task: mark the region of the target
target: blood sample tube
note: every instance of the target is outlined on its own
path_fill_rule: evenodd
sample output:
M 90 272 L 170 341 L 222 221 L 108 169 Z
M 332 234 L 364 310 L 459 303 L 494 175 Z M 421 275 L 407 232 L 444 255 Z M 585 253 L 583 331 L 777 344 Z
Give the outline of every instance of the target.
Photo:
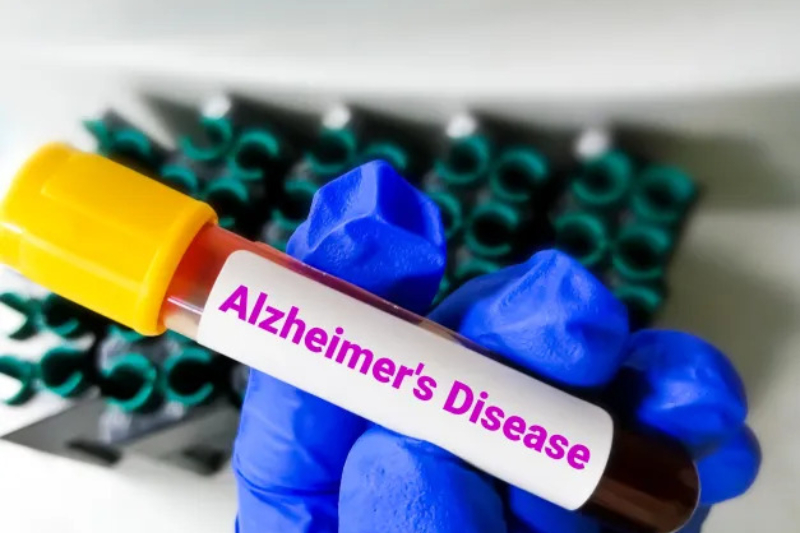
M 675 531 L 691 517 L 699 496 L 698 475 L 688 454 L 660 440 L 616 427 L 606 410 L 498 362 L 481 347 L 451 331 L 262 244 L 251 242 L 218 226 L 211 207 L 105 159 L 59 144 L 42 148 L 20 171 L 0 210 L 0 259 L 37 283 L 148 336 L 171 329 L 209 348 L 399 433 L 434 443 L 488 473 L 567 509 L 581 509 L 621 531 L 656 533 Z M 105 187 L 95 187 L 98 173 L 104 176 Z

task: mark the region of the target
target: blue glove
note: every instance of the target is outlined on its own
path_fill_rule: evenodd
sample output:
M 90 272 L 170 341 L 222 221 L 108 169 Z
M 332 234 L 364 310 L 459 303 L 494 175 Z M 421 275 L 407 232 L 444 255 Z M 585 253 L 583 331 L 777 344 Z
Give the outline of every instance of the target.
M 563 254 L 546 250 L 524 263 L 471 281 L 443 302 L 430 317 L 485 346 L 513 363 L 552 380 L 574 387 L 609 387 L 625 409 L 619 414 L 648 429 L 671 435 L 695 454 L 702 485 L 702 507 L 684 532 L 698 532 L 711 504 L 743 494 L 756 477 L 760 459 L 756 439 L 744 424 L 746 405 L 742 382 L 726 357 L 706 342 L 685 333 L 647 330 L 629 335 L 624 307 L 587 271 Z M 600 532 L 600 526 L 579 513 L 568 512 L 530 494 L 493 479 L 433 445 L 391 432 L 255 370 L 250 378 L 233 459 L 238 488 L 239 510 L 236 529 L 242 533 L 268 532 L 461 533 L 579 533 Z M 297 258 L 414 311 L 423 313 L 435 294 L 446 261 L 445 242 L 436 207 L 384 164 L 375 162 L 358 168 L 320 189 L 314 200 L 309 220 L 299 228 L 288 244 L 288 252 Z

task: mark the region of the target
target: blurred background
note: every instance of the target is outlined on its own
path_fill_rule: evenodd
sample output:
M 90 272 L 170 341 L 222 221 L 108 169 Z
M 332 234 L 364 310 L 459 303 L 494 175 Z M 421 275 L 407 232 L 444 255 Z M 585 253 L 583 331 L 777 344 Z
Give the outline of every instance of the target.
M 320 116 L 342 102 L 443 133 L 453 117 L 466 111 L 551 139 L 576 139 L 590 126 L 639 160 L 673 164 L 691 176 L 703 192 L 684 228 L 668 270 L 669 292 L 656 323 L 702 335 L 728 353 L 744 377 L 750 399 L 750 423 L 761 441 L 764 460 L 759 480 L 746 496 L 715 508 L 704 531 L 719 533 L 795 530 L 800 464 L 795 455 L 800 446 L 800 329 L 796 328 L 800 311 L 800 71 L 799 4 L 786 0 L 750 1 L 547 2 L 512 0 L 441 2 L 214 2 L 198 0 L 0 1 L 0 183 L 5 187 L 19 164 L 43 142 L 62 139 L 91 151 L 98 143 L 81 123 L 113 108 L 165 148 L 175 148 L 180 129 L 212 95 L 230 91 L 284 110 Z M 234 484 L 226 466 L 209 476 L 146 458 L 158 442 L 141 453 L 126 453 L 114 469 L 45 453 L 0 439 L 0 531 L 23 531 L 230 531 L 235 511 Z M 0 435 L 9 435 L 64 409 L 70 402 L 52 395 L 31 401 L 24 409 L 0 406 Z M 31 341 L 0 340 L 1 349 L 32 360 L 62 341 L 49 331 Z M 21 281 L 4 272 L 2 290 L 16 290 Z

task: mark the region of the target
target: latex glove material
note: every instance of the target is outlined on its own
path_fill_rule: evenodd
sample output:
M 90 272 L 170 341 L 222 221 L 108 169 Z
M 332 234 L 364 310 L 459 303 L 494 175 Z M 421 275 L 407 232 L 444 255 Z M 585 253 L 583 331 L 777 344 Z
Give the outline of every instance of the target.
M 240 532 L 384 532 L 593 533 L 601 530 L 595 522 L 493 479 L 433 445 L 397 435 L 261 373 L 252 371 L 233 460 L 238 483 L 239 511 L 237 527 Z M 712 503 L 743 493 L 755 477 L 759 461 L 757 442 L 742 424 L 747 408 L 739 378 L 722 354 L 694 336 L 672 332 L 646 331 L 629 336 L 624 309 L 597 280 L 575 262 L 558 252 L 541 252 L 525 263 L 467 283 L 430 316 L 489 348 L 517 365 L 565 385 L 599 388 L 614 380 L 615 385 L 625 385 L 636 403 L 629 415 L 644 427 L 671 434 L 693 450 L 703 448 L 699 464 L 704 502 Z M 419 312 L 432 300 L 445 263 L 444 234 L 433 204 L 395 174 L 385 163 L 366 164 L 322 188 L 315 198 L 310 217 L 289 241 L 288 252 L 301 260 Z M 699 531 L 704 511 L 684 531 Z

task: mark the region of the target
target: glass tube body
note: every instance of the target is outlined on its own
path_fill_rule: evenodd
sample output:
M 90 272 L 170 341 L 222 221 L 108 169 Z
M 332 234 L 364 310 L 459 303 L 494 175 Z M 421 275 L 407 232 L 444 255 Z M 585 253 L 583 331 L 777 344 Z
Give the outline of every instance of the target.
M 667 533 L 675 531 L 688 521 L 696 506 L 699 493 L 699 482 L 692 459 L 682 449 L 657 439 L 617 429 L 614 436 L 612 451 L 603 475 L 592 495 L 580 510 L 595 517 L 613 528 L 634 533 Z M 209 225 L 200 231 L 184 256 L 172 280 L 162 307 L 161 318 L 166 327 L 192 339 L 196 338 L 202 313 L 216 279 L 229 255 L 238 250 L 245 250 L 355 298 L 379 311 L 387 312 L 483 354 L 487 352 L 470 341 L 439 325 L 405 310 L 348 283 L 310 267 L 264 244 L 252 242 L 215 225 Z

